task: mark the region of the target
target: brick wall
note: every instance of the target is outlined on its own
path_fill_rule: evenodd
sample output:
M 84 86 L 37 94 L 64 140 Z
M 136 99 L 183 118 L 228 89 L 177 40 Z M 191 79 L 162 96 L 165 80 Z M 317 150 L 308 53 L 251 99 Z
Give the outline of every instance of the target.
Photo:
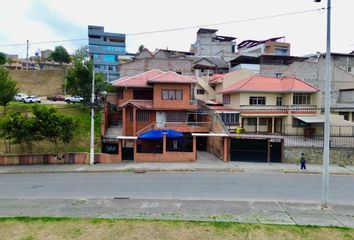
M 188 84 L 154 84 L 154 106 L 155 108 L 168 109 L 194 109 L 197 107 L 190 104 L 191 90 L 191 86 Z M 183 99 L 181 100 L 162 100 L 162 96 L 161 91 L 163 90 L 182 90 L 183 92 Z

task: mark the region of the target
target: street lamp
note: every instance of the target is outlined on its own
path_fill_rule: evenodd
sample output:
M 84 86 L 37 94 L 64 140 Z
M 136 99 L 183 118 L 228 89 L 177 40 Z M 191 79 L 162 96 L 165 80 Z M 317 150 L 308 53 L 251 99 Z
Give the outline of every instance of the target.
M 90 157 L 89 161 L 90 165 L 94 165 L 94 108 L 95 90 L 95 72 L 94 67 L 93 65 L 92 76 L 92 85 L 91 104 L 91 122 L 90 141 Z M 83 66 L 88 70 L 89 70 L 87 66 L 84 64 L 84 60 L 83 62 Z
M 321 201 L 321 205 L 326 208 L 328 203 L 329 176 L 329 157 L 330 149 L 329 151 L 330 131 L 330 98 L 331 84 L 330 86 L 331 80 L 331 48 L 330 50 L 331 44 L 331 0 L 327 0 L 327 26 L 326 49 L 325 73 L 325 100 L 324 108 L 325 112 L 324 123 L 324 132 L 323 155 L 323 167 L 322 182 Z M 313 0 L 316 2 L 321 2 L 321 0 Z

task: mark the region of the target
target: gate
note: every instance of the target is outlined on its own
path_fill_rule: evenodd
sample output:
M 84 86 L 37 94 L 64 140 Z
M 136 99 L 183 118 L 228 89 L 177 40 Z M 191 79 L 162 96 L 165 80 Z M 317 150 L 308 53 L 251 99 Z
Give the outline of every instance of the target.
M 134 160 L 134 148 L 128 147 L 122 147 L 122 160 Z
M 281 162 L 282 155 L 282 151 L 281 142 L 271 142 L 270 144 L 271 149 L 270 154 L 270 162 Z
M 231 139 L 230 152 L 230 160 L 233 161 L 254 162 L 267 162 L 268 152 L 268 140 L 266 139 L 260 139 L 262 140 L 256 139 Z

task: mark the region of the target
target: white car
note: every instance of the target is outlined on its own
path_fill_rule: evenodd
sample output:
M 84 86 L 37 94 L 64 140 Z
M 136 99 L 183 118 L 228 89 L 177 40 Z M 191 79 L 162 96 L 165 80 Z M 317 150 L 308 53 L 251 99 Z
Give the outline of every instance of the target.
M 83 98 L 79 96 L 71 96 L 73 97 L 69 97 L 65 98 L 65 102 L 69 103 L 67 104 L 74 103 L 79 103 L 84 100 L 83 99 Z
M 32 95 L 34 96 L 29 96 L 22 101 L 25 103 L 41 103 L 41 101 L 39 97 Z
M 14 100 L 19 101 L 24 101 L 24 99 L 25 99 L 29 96 L 27 94 L 23 93 L 19 93 L 15 95 Z

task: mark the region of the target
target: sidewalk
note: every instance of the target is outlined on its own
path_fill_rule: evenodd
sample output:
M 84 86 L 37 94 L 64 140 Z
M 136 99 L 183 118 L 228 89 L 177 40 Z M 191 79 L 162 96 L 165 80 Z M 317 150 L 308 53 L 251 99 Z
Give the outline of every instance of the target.
M 300 165 L 283 163 L 262 163 L 240 162 L 229 162 L 225 163 L 220 160 L 214 160 L 212 161 L 205 161 L 189 163 L 141 163 L 127 162 L 116 164 L 97 164 L 92 166 L 88 165 L 69 164 L 55 165 L 32 165 L 10 166 L 0 166 L 0 174 L 21 173 L 52 173 L 75 172 L 132 172 L 163 171 L 209 172 L 234 172 L 257 173 L 275 173 L 282 174 L 286 173 L 309 174 L 322 174 L 322 165 L 311 164 L 307 164 L 307 171 L 300 171 Z M 354 166 L 346 166 L 330 165 L 330 174 L 343 175 L 354 175 Z

